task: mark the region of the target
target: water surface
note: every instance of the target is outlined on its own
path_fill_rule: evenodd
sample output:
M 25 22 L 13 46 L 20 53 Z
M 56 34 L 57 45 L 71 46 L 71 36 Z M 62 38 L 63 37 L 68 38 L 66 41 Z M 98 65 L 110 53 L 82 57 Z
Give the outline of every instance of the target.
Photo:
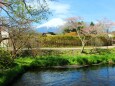
M 17 81 L 12 84 L 12 86 L 115 86 L 115 66 L 92 66 L 94 67 L 89 67 L 78 69 L 54 69 L 56 70 L 52 69 L 37 69 L 29 71 L 23 74 Z

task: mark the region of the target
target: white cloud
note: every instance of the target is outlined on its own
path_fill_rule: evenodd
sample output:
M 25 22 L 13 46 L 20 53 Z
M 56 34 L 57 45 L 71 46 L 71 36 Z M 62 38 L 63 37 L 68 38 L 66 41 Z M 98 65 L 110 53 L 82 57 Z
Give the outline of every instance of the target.
M 51 11 L 54 11 L 52 12 L 54 16 L 62 18 L 65 18 L 66 16 L 66 15 L 70 14 L 70 5 L 68 4 L 57 2 L 49 2 L 48 5 L 49 3 L 49 7 Z
M 47 29 L 50 27 L 58 27 L 64 25 L 66 22 L 60 18 L 55 18 L 39 26 L 37 26 L 37 28 L 46 27 L 47 27 Z
M 40 4 L 37 4 L 40 2 L 42 6 L 43 5 L 45 7 L 47 7 L 48 6 L 53 15 L 53 16 L 61 18 L 66 18 L 67 15 L 70 14 L 70 4 L 64 3 L 63 3 L 60 1 L 54 1 L 46 0 L 46 3 L 43 2 L 43 0 L 39 0 L 39 1 L 38 3 L 38 0 L 33 0 L 33 2 L 27 2 L 27 5 L 31 6 L 36 9 L 40 8 Z

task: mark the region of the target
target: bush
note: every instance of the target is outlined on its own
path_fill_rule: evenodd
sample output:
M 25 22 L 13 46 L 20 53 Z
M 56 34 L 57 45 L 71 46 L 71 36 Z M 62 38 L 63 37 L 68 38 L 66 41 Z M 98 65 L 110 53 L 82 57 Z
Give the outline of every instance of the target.
M 66 65 L 70 62 L 68 60 L 62 57 L 54 56 L 49 56 L 47 57 L 40 57 L 38 58 L 34 61 L 32 63 L 33 66 L 46 67 L 57 66 Z
M 13 62 L 13 58 L 12 60 L 11 56 L 9 52 L 2 49 L 0 49 L 0 68 L 7 68 L 11 66 Z
M 58 36 L 53 36 L 41 37 L 39 38 L 40 42 L 41 43 L 39 43 L 41 47 L 60 47 L 73 46 L 80 46 L 81 44 L 81 42 L 78 37 L 74 36 L 70 36 L 56 35 Z
M 21 57 L 33 56 L 34 57 L 38 55 L 39 53 L 40 52 L 36 49 L 33 49 L 29 50 L 21 50 L 23 51 L 16 56 Z
M 78 57 L 77 59 L 77 63 L 81 65 L 85 65 L 90 64 L 88 62 L 88 58 L 84 57 Z
M 81 46 L 81 42 L 78 36 L 74 36 L 62 35 L 57 35 L 53 36 L 45 36 L 47 37 L 40 36 L 38 39 L 40 40 L 39 45 L 39 46 L 44 47 L 70 47 L 77 46 Z M 94 38 L 91 40 L 88 39 L 90 39 L 89 35 L 88 37 L 87 35 L 86 40 L 88 40 L 90 40 L 85 44 L 87 45 L 85 46 L 93 46 L 91 45 L 96 46 L 103 46 L 108 45 L 108 46 L 112 44 L 111 41 L 111 39 L 107 39 L 104 37 L 100 36 L 96 38 Z
M 94 54 L 92 53 L 96 54 L 96 53 L 101 55 L 110 54 L 111 53 L 109 49 L 107 49 L 95 48 L 96 49 L 92 49 L 90 52 L 90 54 Z

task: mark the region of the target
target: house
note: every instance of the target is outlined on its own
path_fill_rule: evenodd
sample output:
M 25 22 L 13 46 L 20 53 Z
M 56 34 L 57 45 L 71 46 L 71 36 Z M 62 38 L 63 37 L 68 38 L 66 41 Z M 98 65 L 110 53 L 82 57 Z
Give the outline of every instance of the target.
M 8 47 L 8 43 L 9 39 L 8 41 L 9 36 L 8 32 L 0 28 L 0 34 L 2 38 L 3 39 L 5 40 L 2 40 L 1 44 L 0 42 L 0 47 Z
M 46 33 L 42 33 L 42 36 L 50 36 L 57 35 L 53 32 L 50 32 Z

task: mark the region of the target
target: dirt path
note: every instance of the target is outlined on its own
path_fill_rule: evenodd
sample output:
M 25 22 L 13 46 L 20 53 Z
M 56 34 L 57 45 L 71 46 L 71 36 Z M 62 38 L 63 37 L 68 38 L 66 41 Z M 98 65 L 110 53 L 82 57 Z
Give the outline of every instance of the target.
M 42 50 L 80 50 L 81 48 L 82 47 L 73 48 L 75 47 L 71 48 L 39 48 Z M 97 48 L 106 49 L 109 48 L 107 49 L 115 48 L 115 46 L 104 46 L 100 47 L 95 47 Z M 87 47 L 84 49 L 93 49 L 93 47 Z

